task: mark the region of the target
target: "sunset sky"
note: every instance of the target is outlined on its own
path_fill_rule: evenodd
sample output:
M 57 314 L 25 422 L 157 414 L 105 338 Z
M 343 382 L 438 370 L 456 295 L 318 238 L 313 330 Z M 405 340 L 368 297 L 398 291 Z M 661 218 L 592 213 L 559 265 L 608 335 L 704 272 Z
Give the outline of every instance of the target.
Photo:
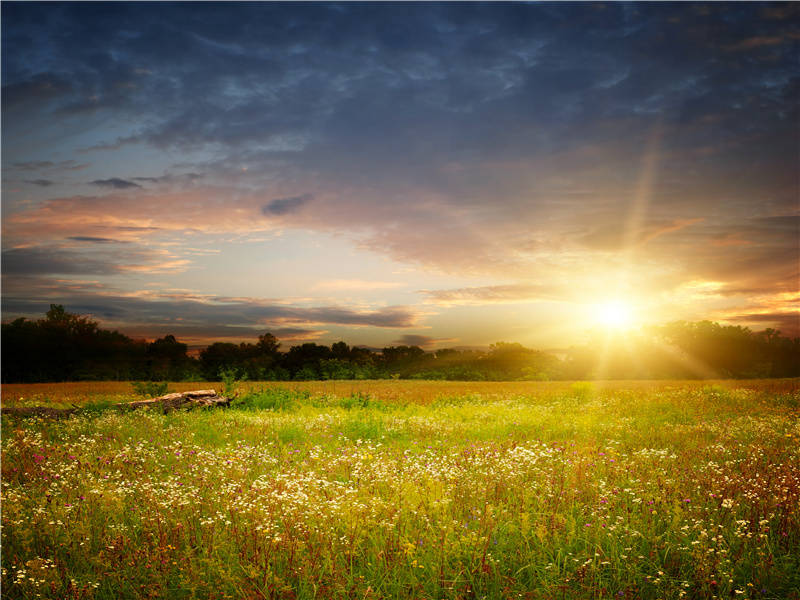
M 625 305 L 630 325 L 708 319 L 800 336 L 800 145 L 800 4 L 220 4 L 2 3 L 2 319 L 41 318 L 52 302 L 137 338 L 171 334 L 188 343 L 251 340 L 269 330 L 287 346 L 303 342 L 439 347 L 482 346 L 502 340 L 550 350 L 580 342 L 599 325 L 597 306 L 610 302 Z

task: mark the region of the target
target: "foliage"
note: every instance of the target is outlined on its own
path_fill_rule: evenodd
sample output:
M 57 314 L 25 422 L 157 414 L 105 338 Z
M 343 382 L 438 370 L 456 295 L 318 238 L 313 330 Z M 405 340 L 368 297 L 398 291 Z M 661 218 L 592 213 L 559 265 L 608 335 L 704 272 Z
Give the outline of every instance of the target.
M 483 381 L 583 379 L 755 378 L 800 376 L 800 339 L 787 339 L 771 328 L 757 334 L 746 328 L 707 322 L 677 322 L 637 332 L 606 334 L 589 340 L 585 345 L 569 349 L 562 358 L 515 343 L 498 342 L 485 351 L 444 349 L 428 352 L 416 346 L 389 346 L 378 352 L 337 342 L 329 346 L 312 343 L 299 344 L 282 353 L 278 339 L 266 332 L 254 343 L 215 342 L 202 350 L 196 359 L 187 355 L 188 347 L 169 334 L 150 343 L 101 329 L 96 322 L 67 312 L 62 305 L 52 305 L 45 318 L 36 322 L 20 319 L 2 325 L 3 382 L 86 380 L 126 380 L 175 381 L 222 380 L 226 390 L 234 388 L 229 373 L 235 373 L 234 380 L 281 381 L 396 379 L 422 379 L 456 381 Z
M 223 384 L 222 395 L 229 398 L 234 397 L 237 392 L 237 385 L 239 381 L 239 375 L 237 369 L 233 368 L 221 368 L 219 372 L 219 377 Z

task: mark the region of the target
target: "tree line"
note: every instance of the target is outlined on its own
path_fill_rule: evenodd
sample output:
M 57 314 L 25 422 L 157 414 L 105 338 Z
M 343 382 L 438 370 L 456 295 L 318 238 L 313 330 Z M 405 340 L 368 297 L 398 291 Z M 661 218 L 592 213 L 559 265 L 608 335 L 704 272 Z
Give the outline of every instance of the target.
M 771 329 L 756 333 L 742 326 L 728 326 L 710 322 L 676 322 L 633 333 L 598 335 L 585 344 L 556 353 L 534 350 L 517 343 L 498 342 L 485 350 L 444 349 L 428 352 L 417 346 L 390 346 L 379 351 L 338 342 L 328 346 L 308 342 L 281 352 L 279 340 L 266 332 L 253 343 L 213 342 L 195 357 L 188 354 L 188 346 L 170 334 L 151 342 L 131 338 L 119 332 L 106 330 L 90 318 L 67 312 L 62 305 L 51 305 L 44 318 L 35 321 L 22 318 L 2 324 L 2 379 L 3 383 L 91 380 L 184 381 L 216 381 L 226 378 L 261 380 L 378 379 L 388 378 L 477 381 L 619 378 L 699 378 L 718 377 L 751 378 L 800 376 L 800 338 L 790 339 Z

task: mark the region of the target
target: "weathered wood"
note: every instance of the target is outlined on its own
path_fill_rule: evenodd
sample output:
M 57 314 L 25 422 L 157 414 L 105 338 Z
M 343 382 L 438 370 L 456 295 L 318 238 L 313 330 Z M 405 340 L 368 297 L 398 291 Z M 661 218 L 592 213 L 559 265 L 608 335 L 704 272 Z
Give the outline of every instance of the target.
M 218 395 L 214 389 L 207 389 L 167 394 L 156 398 L 111 405 L 109 409 L 126 410 L 131 410 L 144 407 L 157 407 L 166 412 L 178 409 L 192 409 L 196 407 L 208 408 L 217 406 L 228 407 L 231 399 Z M 38 416 L 56 418 L 68 417 L 81 411 L 79 407 L 62 409 L 49 407 L 2 407 L 2 414 L 12 416 Z
M 124 405 L 129 408 L 150 407 L 160 405 L 165 412 L 179 408 L 183 408 L 190 409 L 196 407 L 228 406 L 230 403 L 230 399 L 218 395 L 214 389 L 208 390 L 199 390 L 177 393 L 173 393 L 147 400 L 130 402 Z

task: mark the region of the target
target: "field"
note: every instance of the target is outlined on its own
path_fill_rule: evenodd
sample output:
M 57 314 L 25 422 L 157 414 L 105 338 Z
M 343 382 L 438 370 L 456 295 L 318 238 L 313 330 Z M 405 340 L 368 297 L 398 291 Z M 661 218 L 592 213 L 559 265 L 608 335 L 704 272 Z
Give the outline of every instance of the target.
M 3 385 L 3 406 L 87 406 L 82 414 L 61 420 L 2 418 L 2 592 L 4 598 L 412 598 L 416 599 L 555 598 L 800 598 L 800 386 L 797 380 L 768 381 L 560 383 L 330 382 L 241 384 L 240 396 L 231 409 L 163 414 L 152 410 L 124 414 L 100 405 L 133 398 L 127 383 Z M 214 386 L 196 383 L 171 385 L 174 391 Z

